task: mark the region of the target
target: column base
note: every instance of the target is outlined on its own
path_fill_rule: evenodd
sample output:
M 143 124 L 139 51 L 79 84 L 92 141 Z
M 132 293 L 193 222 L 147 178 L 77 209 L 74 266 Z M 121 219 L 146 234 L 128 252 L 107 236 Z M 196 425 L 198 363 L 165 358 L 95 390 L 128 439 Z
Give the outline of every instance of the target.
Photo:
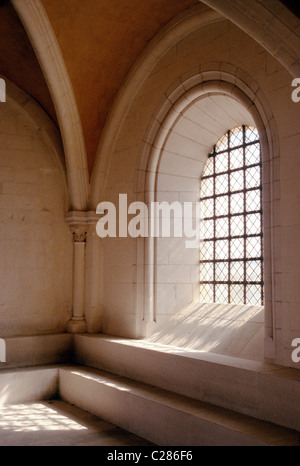
M 83 319 L 85 318 L 78 318 L 74 317 L 68 322 L 67 327 L 67 329 L 66 329 L 68 333 L 86 333 L 87 329 L 87 325 L 85 320 Z

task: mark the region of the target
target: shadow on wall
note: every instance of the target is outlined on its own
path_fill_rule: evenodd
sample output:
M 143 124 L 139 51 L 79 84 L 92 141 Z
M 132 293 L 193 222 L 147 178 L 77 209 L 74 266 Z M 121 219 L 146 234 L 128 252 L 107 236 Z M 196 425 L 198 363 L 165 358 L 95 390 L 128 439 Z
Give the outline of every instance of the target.
M 146 341 L 161 344 L 237 357 L 251 360 L 262 361 L 264 357 L 264 308 L 259 306 L 210 303 L 193 303 L 185 308 L 157 327 L 157 330 Z

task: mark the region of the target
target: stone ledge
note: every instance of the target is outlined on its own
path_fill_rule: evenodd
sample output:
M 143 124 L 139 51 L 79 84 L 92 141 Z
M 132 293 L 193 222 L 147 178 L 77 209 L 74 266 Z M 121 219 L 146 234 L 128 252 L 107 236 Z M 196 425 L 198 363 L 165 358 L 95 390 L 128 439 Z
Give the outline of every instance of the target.
M 1 369 L 5 369 L 23 367 L 34 366 L 46 364 L 55 364 L 64 363 L 72 361 L 73 335 L 66 333 L 62 333 L 58 334 L 52 334 L 25 336 L 2 338 L 1 341 L 5 348 L 5 362 L 0 362 L 0 375 L 1 373 Z
M 0 406 L 59 398 L 103 419 L 159 445 L 235 446 L 300 446 L 300 433 L 292 429 L 289 429 L 204 402 L 193 399 L 104 371 L 76 365 L 41 366 L 33 368 L 4 370 L 0 372 Z
M 300 441 L 300 433 L 284 428 L 206 403 L 195 400 L 122 377 L 98 370 L 79 367 L 63 367 L 59 370 L 60 386 L 60 395 L 62 399 L 117 425 L 158 445 L 233 446 L 246 446 L 299 445 Z
M 296 369 L 284 367 L 266 363 L 210 353 L 188 350 L 180 348 L 159 345 L 140 340 L 135 340 L 99 335 L 86 335 L 74 335 L 74 360 L 79 364 L 96 368 L 103 370 L 201 401 L 209 403 L 262 420 L 267 421 L 293 429 L 300 430 L 300 372 Z

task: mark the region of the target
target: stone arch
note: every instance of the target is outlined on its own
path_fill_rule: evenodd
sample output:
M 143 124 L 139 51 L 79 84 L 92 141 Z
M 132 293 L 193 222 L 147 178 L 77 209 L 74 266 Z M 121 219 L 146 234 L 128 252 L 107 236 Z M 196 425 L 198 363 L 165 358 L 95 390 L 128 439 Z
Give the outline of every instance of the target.
M 59 46 L 44 8 L 40 0 L 30 0 L 26 2 L 17 0 L 13 0 L 12 3 L 24 25 L 41 66 L 53 100 L 57 114 L 61 131 L 64 147 L 70 196 L 71 210 L 86 210 L 89 187 L 89 181 L 86 152 L 81 122 L 72 86 L 69 77 Z
M 114 152 L 115 142 L 130 107 L 142 85 L 150 75 L 155 66 L 171 48 L 183 38 L 192 32 L 210 23 L 226 19 L 230 20 L 247 33 L 267 50 L 272 55 L 279 60 L 284 67 L 294 76 L 299 76 L 298 54 L 300 39 L 296 31 L 297 19 L 277 0 L 271 0 L 273 8 L 269 8 L 257 0 L 248 5 L 245 13 L 243 0 L 239 0 L 240 7 L 229 0 L 225 2 L 221 0 L 217 2 L 209 0 L 205 0 L 204 3 L 213 8 L 205 11 L 197 6 L 191 8 L 179 15 L 173 20 L 154 38 L 134 65 L 126 80 L 123 84 L 116 99 L 103 132 L 97 151 L 95 164 L 92 175 L 89 202 L 90 209 L 94 209 L 105 191 L 105 186 L 109 169 L 110 154 Z M 291 22 L 295 23 L 295 28 L 291 27 Z M 257 11 L 261 11 L 261 15 L 257 15 Z M 267 26 L 268 34 L 264 34 Z M 281 19 L 275 15 L 279 14 Z
M 195 160 L 199 165 L 198 172 L 193 180 L 200 179 L 205 160 L 211 147 L 218 138 L 208 132 L 208 127 L 192 116 L 195 104 L 200 108 L 211 99 L 223 100 L 229 107 L 228 114 L 232 116 L 240 112 L 238 124 L 253 124 L 259 130 L 263 159 L 264 224 L 265 285 L 266 289 L 265 308 L 265 350 L 268 355 L 273 354 L 274 348 L 274 328 L 275 322 L 273 296 L 274 291 L 273 282 L 273 251 L 280 246 L 275 241 L 273 235 L 273 207 L 272 203 L 273 183 L 272 173 L 274 160 L 279 158 L 279 148 L 276 124 L 264 95 L 253 80 L 241 70 L 235 69 L 233 74 L 229 73 L 227 64 L 219 63 L 216 72 L 213 68 L 209 71 L 205 71 L 186 80 L 170 94 L 160 108 L 151 124 L 141 153 L 140 166 L 137 177 L 137 186 L 144 186 L 144 192 L 145 200 L 148 204 L 156 200 L 160 189 L 159 178 L 162 174 L 161 170 L 163 159 L 169 151 L 173 152 L 175 145 L 178 156 L 183 156 L 188 145 L 189 163 L 180 165 L 181 176 L 185 176 L 188 170 L 195 170 Z M 153 298 L 158 281 L 156 269 L 155 238 L 149 238 L 145 239 L 144 252 L 144 290 L 140 292 L 144 295 L 144 322 L 150 333 L 156 318 L 155 304 Z M 191 145 L 189 141 L 188 124 L 198 124 L 198 139 Z M 183 197 L 194 202 L 197 197 L 196 187 L 188 196 Z M 197 255 L 193 256 L 194 265 L 198 264 Z M 167 181 L 168 170 L 163 175 Z M 224 121 L 225 129 L 231 129 L 226 126 L 228 122 Z M 219 123 L 216 115 L 216 130 Z M 168 162 L 165 167 L 173 165 Z M 180 134 L 180 138 L 173 136 Z M 160 194 L 159 199 L 164 199 Z M 219 136 L 223 135 L 222 131 Z
M 300 72 L 299 58 L 300 38 L 297 26 L 298 24 L 298 18 L 290 12 L 284 4 L 278 0 L 268 0 L 268 2 L 262 2 L 258 0 L 249 1 L 246 7 L 244 0 L 200 0 L 205 4 L 209 6 L 230 20 L 252 37 L 266 49 L 272 55 L 295 77 L 299 76 Z
M 126 118 L 128 112 L 138 92 L 157 64 L 174 45 L 186 36 L 205 25 L 224 19 L 217 12 L 209 9 L 203 11 L 203 6 L 197 5 L 181 13 L 171 21 L 150 43 L 132 67 L 118 94 L 110 113 L 98 146 L 95 163 L 91 179 L 91 183 L 89 203 L 90 209 L 94 209 L 102 198 L 107 181 L 107 175 L 109 171 L 110 156 L 114 151 L 115 144 L 119 132 Z

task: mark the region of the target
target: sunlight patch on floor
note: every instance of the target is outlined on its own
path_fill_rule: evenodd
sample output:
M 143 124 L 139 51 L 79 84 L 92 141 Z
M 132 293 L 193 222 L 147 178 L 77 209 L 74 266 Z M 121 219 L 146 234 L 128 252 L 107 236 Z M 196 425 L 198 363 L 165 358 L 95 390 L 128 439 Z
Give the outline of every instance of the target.
M 26 432 L 43 430 L 44 431 L 50 431 L 83 430 L 88 428 L 53 409 L 41 403 L 34 403 L 32 404 L 22 404 L 5 406 L 0 408 L 0 429 L 7 430 L 12 430 L 15 432 Z
M 151 445 L 151 443 L 113 424 L 62 400 L 56 399 L 51 400 L 25 403 L 20 404 L 8 405 L 0 407 L 0 446 L 130 446 Z

